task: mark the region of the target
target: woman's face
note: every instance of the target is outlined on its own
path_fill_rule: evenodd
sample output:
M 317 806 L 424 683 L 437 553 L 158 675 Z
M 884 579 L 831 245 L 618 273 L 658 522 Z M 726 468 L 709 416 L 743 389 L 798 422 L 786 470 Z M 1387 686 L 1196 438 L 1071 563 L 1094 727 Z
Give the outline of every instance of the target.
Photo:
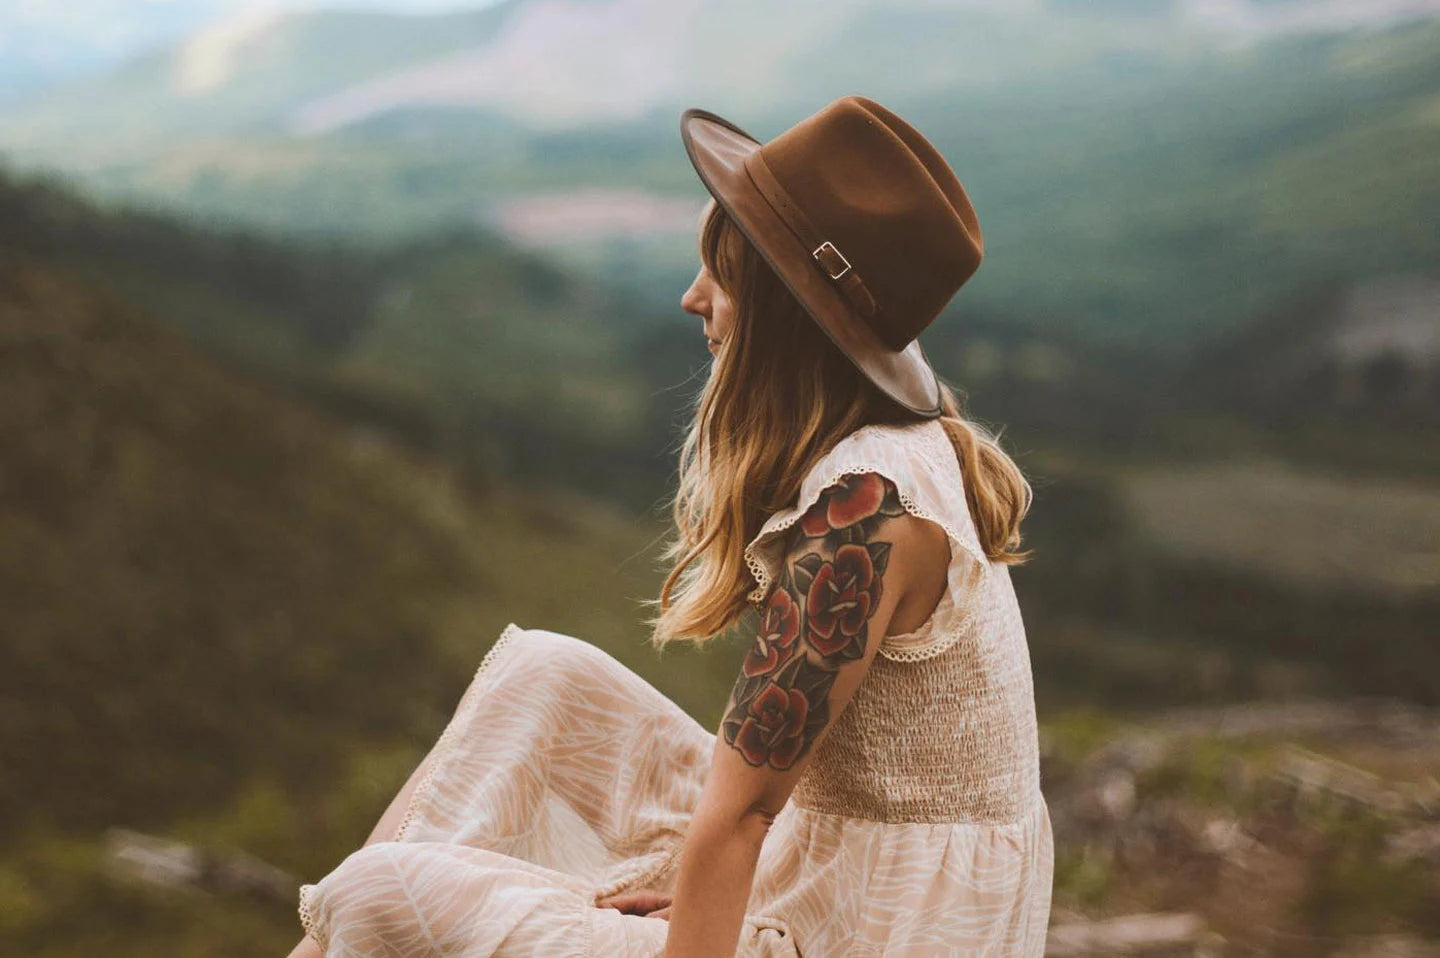
M 707 347 L 713 356 L 718 356 L 720 345 L 730 333 L 733 326 L 734 316 L 732 303 L 708 269 L 702 264 L 695 279 L 682 296 L 681 306 L 684 311 L 703 318 L 703 332 L 707 340 Z M 702 211 L 700 221 L 702 227 L 714 201 L 713 197 Z

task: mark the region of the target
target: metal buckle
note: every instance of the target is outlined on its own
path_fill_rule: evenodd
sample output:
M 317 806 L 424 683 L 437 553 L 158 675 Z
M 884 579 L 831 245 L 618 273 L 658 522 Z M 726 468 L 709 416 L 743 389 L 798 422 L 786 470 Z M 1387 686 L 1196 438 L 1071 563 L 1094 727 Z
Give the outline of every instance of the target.
M 830 241 L 826 240 L 812 251 L 812 256 L 825 270 L 831 280 L 838 280 L 851 270 L 851 264 Z M 828 247 L 830 253 L 836 257 L 845 265 L 838 273 L 831 274 L 828 267 L 821 259 L 821 252 Z

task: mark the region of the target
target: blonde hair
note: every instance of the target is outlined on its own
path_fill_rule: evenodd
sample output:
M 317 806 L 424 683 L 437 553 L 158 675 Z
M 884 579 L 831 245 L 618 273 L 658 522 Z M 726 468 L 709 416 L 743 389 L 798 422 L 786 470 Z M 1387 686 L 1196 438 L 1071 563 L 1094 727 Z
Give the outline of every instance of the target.
M 673 501 L 675 533 L 662 554 L 672 565 L 654 605 L 660 610 L 649 622 L 656 648 L 678 639 L 702 643 L 734 626 L 747 609 L 747 595 L 754 585 L 743 551 L 770 515 L 794 504 L 805 474 L 839 441 L 864 424 L 912 422 L 917 418 L 873 385 L 829 339 L 720 207 L 713 203 L 700 231 L 700 258 L 734 306 L 734 320 L 709 378 L 696 398 L 694 417 L 680 449 L 678 485 Z M 1011 564 L 1024 562 L 1031 553 L 1020 551 L 1020 523 L 1030 506 L 1033 492 L 1020 470 L 986 429 L 965 417 L 954 390 L 942 381 L 942 422 L 955 447 L 966 481 L 966 498 L 982 546 L 990 560 Z

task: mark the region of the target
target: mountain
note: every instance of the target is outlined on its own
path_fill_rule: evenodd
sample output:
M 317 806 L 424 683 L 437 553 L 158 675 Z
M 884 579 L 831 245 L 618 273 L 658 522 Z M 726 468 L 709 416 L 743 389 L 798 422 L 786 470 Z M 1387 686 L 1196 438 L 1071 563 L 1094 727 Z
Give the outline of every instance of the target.
M 823 94 L 836 76 L 855 83 L 858 64 L 846 54 L 867 46 L 863 73 L 890 95 L 1001 84 L 1038 73 L 1054 76 L 1100 58 L 1282 36 L 1385 26 L 1440 14 L 1437 0 L 1228 2 L 1140 0 L 1080 3 L 1064 0 L 1005 5 L 976 1 L 943 4 L 922 0 L 795 0 L 780 7 L 753 0 L 722 4 L 712 0 L 504 0 L 478 9 L 420 15 L 334 9 L 286 11 L 278 6 L 213 20 L 177 43 L 141 54 L 111 75 L 57 85 L 23 111 L 19 128 L 34 139 L 120 131 L 183 135 L 274 123 L 301 134 L 324 131 L 395 110 L 438 105 L 497 111 L 531 127 L 569 129 L 595 121 L 627 121 L 696 96 L 725 96 L 733 108 L 787 108 Z M 158 37 L 175 32 L 176 14 L 151 30 Z M 21 22 L 34 35 L 41 25 Z M 822 59 L 830 69 L 810 70 Z
M 78 136 L 105 150 L 143 149 L 146 143 L 248 129 L 273 123 L 278 108 L 340 89 L 416 61 L 442 56 L 492 38 L 516 0 L 476 11 L 435 16 L 407 16 L 366 11 L 326 10 L 288 13 L 276 8 L 246 12 L 212 23 L 179 42 L 136 56 L 110 73 L 43 91 L 16 119 L 18 139 L 39 144 L 75 143 Z
M 398 702 L 430 684 L 443 658 L 431 644 L 452 590 L 479 585 L 478 573 L 443 516 L 444 490 L 410 493 L 425 474 L 396 454 L 220 369 L 176 334 L 136 315 L 74 275 L 8 257 L 0 277 L 0 324 L 7 342 L 0 433 L 7 473 L 0 513 L 6 532 L 1 575 L 10 622 L 2 648 L 7 721 L 0 745 L 10 775 L 0 801 L 9 834 L 28 826 L 95 827 L 124 816 L 147 820 L 225 799 L 245 777 L 265 771 L 304 779 L 303 767 L 359 727 L 380 734 L 414 720 Z M 399 699 L 366 695 L 361 674 L 336 667 L 340 659 L 368 663 L 394 680 Z M 306 699 L 323 693 L 325 708 Z
M 611 495 L 641 510 L 663 495 L 673 417 L 684 399 L 671 388 L 706 359 L 698 332 L 596 283 L 475 227 L 404 242 L 367 246 L 336 241 L 290 242 L 239 228 L 201 229 L 147 211 L 100 208 L 49 180 L 0 177 L 0 254 L 58 264 L 142 312 L 154 315 L 240 370 L 417 446 L 441 453 L 476 482 L 557 481 Z M 592 464 L 579 475 L 565 464 L 576 460 Z
M 1222 405 L 1280 422 L 1305 420 L 1322 413 L 1346 412 L 1357 418 L 1379 418 L 1391 424 L 1440 426 L 1440 280 L 1422 275 L 1395 275 L 1348 287 L 1336 285 L 1316 289 L 1311 295 L 1260 318 L 1241 333 L 1198 353 L 1190 360 L 1189 386 L 1197 395 L 1206 382 Z
M 384 240 L 478 222 L 618 284 L 635 299 L 670 310 L 695 264 L 692 229 L 704 194 L 680 146 L 675 120 L 683 106 L 708 106 L 765 140 L 837 95 L 861 91 L 897 108 L 943 149 L 974 197 L 987 241 L 987 262 L 956 302 L 1081 332 L 1095 340 L 1180 350 L 1328 277 L 1357 282 L 1390 272 L 1433 269 L 1440 242 L 1424 225 L 1440 214 L 1440 173 L 1428 159 L 1440 149 L 1440 28 L 1431 3 L 1228 4 L 1158 3 L 1000 5 L 806 0 L 781 6 L 701 0 L 511 0 L 483 10 L 421 17 L 319 10 L 222 24 L 98 80 L 63 87 L 0 112 L 0 147 L 16 164 L 60 170 L 97 195 L 290 234 Z

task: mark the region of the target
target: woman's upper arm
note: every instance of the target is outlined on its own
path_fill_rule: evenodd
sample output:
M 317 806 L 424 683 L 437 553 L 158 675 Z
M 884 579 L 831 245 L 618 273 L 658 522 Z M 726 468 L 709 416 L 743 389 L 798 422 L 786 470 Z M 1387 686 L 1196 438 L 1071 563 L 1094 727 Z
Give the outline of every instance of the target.
M 783 565 L 765 606 L 760 627 L 742 662 L 722 719 L 704 801 L 710 812 L 740 818 L 756 812 L 768 821 L 783 807 L 808 762 L 867 674 L 900 599 L 915 578 L 917 559 L 933 555 L 920 520 L 904 512 L 892 481 L 874 472 L 848 476 L 825 490 L 805 515 L 788 530 Z

